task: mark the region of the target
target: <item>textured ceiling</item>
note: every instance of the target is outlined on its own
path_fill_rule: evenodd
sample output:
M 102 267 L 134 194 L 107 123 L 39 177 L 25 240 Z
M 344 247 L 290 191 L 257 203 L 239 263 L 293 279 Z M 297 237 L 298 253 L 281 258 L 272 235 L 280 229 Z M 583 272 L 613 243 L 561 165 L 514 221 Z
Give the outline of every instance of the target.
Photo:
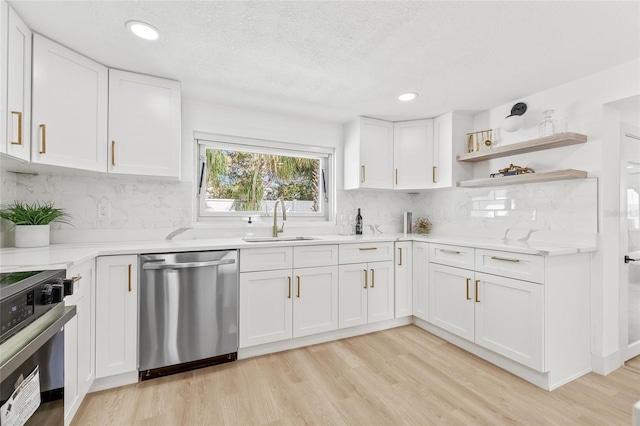
M 8 1 L 32 29 L 108 66 L 181 80 L 184 97 L 223 104 L 343 123 L 360 114 L 396 120 L 434 116 L 453 109 L 478 111 L 487 109 L 640 57 L 640 1 L 555 2 L 520 1 L 422 2 L 271 1 L 251 2 L 231 1 Z M 128 19 L 148 22 L 160 30 L 162 38 L 154 43 L 134 38 L 123 26 Z M 417 101 L 400 103 L 396 95 L 406 91 L 419 92 Z

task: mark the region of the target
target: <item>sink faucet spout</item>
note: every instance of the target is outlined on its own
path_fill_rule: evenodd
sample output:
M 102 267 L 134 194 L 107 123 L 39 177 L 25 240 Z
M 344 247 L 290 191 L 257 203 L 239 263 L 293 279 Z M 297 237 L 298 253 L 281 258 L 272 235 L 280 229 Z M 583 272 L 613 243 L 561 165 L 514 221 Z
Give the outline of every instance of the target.
M 286 210 L 284 202 L 282 199 L 278 199 L 274 205 L 273 216 L 274 220 L 273 221 L 273 229 L 272 236 L 277 237 L 279 233 L 284 232 L 284 222 L 286 219 Z M 278 227 L 277 220 L 277 211 L 278 203 L 280 203 L 282 212 L 282 218 L 283 222 L 281 227 Z

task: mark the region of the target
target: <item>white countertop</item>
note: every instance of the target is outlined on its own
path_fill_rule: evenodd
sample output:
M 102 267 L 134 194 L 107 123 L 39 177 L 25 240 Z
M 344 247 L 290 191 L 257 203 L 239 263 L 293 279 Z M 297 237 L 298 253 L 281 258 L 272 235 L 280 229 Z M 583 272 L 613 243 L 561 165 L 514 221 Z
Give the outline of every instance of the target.
M 360 236 L 342 236 L 334 235 L 318 236 L 313 240 L 248 243 L 239 238 L 145 241 L 128 241 L 124 242 L 55 244 L 46 247 L 32 248 L 10 248 L 0 249 L 0 272 L 10 272 L 32 270 L 66 269 L 98 256 L 189 251 L 237 249 L 279 246 L 330 244 L 355 243 L 371 241 L 387 242 L 404 241 L 417 241 L 455 245 L 547 256 L 596 251 L 597 247 L 574 247 L 496 239 L 481 239 L 440 236 L 424 236 L 416 234 L 379 234 Z

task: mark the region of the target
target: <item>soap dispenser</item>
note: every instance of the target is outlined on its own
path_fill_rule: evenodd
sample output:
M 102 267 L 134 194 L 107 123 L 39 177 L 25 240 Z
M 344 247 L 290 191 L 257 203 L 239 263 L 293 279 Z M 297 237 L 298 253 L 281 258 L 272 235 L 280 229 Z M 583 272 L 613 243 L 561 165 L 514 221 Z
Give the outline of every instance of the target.
M 246 232 L 245 237 L 253 237 L 254 235 L 253 230 L 253 226 L 252 219 L 253 218 L 249 217 L 246 229 Z

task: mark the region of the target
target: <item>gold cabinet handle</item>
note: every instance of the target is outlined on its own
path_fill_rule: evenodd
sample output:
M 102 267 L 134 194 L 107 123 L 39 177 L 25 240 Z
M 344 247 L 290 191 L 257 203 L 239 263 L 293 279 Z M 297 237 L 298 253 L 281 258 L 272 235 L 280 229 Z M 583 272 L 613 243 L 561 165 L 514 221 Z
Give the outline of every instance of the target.
M 479 284 L 480 280 L 475 280 L 475 302 L 480 302 L 478 288 L 479 290 Z
M 82 277 L 79 273 L 77 276 L 72 277 L 72 280 L 74 283 L 79 281 L 83 278 Z
M 131 278 L 132 270 L 132 266 L 130 263 L 128 266 L 128 291 L 131 292 L 132 290 L 132 282 Z
M 374 269 L 371 269 L 371 283 L 370 287 L 373 288 L 374 288 L 375 284 L 375 273 Z
M 115 140 L 112 140 L 111 143 L 111 163 L 114 167 L 115 165 Z
M 288 279 L 288 299 L 291 299 L 292 295 L 292 281 L 291 277 L 287 277 Z
M 301 279 L 300 281 L 300 276 L 296 276 L 297 280 L 297 298 L 300 298 L 300 285 Z
M 491 256 L 491 259 L 494 260 L 510 262 L 517 263 L 521 261 L 519 259 L 515 259 L 505 258 L 495 256 Z
M 399 261 L 398 266 L 402 266 L 402 248 L 398 248 L 399 252 Z
M 363 270 L 364 274 L 364 289 L 367 289 L 368 285 L 368 271 L 365 269 Z
M 361 168 L 361 182 L 365 182 L 366 178 L 365 167 L 365 165 L 362 165 Z
M 437 166 L 433 166 L 432 169 L 432 179 L 433 183 L 437 183 L 436 178 L 436 170 Z
M 469 287 L 471 279 L 469 278 L 467 278 L 466 281 L 466 300 L 471 300 L 469 292 Z
M 39 127 L 41 129 L 42 135 L 42 142 L 41 149 L 39 153 L 41 154 L 45 154 L 46 152 L 46 124 L 40 124 Z
M 395 172 L 395 183 L 397 186 L 398 182 L 398 170 L 396 167 Z
M 368 251 L 377 250 L 377 247 L 368 247 L 364 248 L 359 248 L 360 251 Z
M 12 146 L 13 145 L 22 145 L 22 112 L 16 111 L 11 111 L 11 114 L 17 115 L 18 121 L 18 128 L 17 141 L 11 141 Z
M 451 254 L 460 254 L 460 251 L 451 250 L 445 249 L 440 249 L 441 252 Z

